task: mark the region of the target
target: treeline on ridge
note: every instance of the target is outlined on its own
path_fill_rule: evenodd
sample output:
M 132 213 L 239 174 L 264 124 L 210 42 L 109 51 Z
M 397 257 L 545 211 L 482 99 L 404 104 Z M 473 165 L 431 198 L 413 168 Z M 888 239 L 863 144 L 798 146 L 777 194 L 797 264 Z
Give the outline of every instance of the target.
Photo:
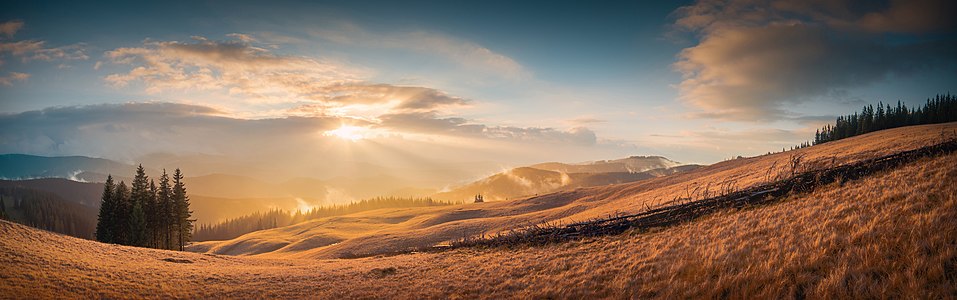
M 144 168 L 140 164 L 129 188 L 123 180 L 118 184 L 114 184 L 112 176 L 108 176 L 104 187 L 95 236 L 98 241 L 125 245 L 182 251 L 191 238 L 194 220 L 190 218 L 189 201 L 181 171 L 176 168 L 171 181 L 165 170 L 160 177 L 159 186 L 145 174 Z
M 358 212 L 384 208 L 417 207 L 451 205 L 457 203 L 440 201 L 429 198 L 399 197 L 378 197 L 354 202 L 348 204 L 316 207 L 304 212 L 299 210 L 294 212 L 277 209 L 266 212 L 259 212 L 244 216 L 227 220 L 216 224 L 200 224 L 193 234 L 193 240 L 197 241 L 220 240 L 226 240 L 235 238 L 247 233 L 261 230 L 287 226 L 325 217 L 345 215 Z
M 95 209 L 73 202 L 66 200 L 51 192 L 17 186 L 2 186 L 0 190 L 0 219 L 6 220 L 41 229 L 86 239 L 92 239 L 96 223 L 95 219 L 96 213 Z
M 875 131 L 912 125 L 943 123 L 957 121 L 957 97 L 947 94 L 928 99 L 920 108 L 910 108 L 898 101 L 896 106 L 879 102 L 876 108 L 872 105 L 866 106 L 858 113 L 838 117 L 834 125 L 828 124 L 816 132 L 813 144 L 819 144 L 842 139 Z

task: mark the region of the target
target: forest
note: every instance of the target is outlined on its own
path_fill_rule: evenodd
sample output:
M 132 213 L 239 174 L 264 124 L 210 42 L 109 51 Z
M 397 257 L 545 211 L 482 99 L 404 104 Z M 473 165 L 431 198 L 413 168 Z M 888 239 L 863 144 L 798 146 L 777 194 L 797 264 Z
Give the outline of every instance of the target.
M 947 94 L 928 99 L 921 107 L 910 108 L 898 101 L 896 106 L 879 102 L 876 108 L 872 105 L 866 106 L 858 113 L 838 117 L 834 125 L 826 125 L 815 133 L 814 145 L 846 138 L 880 130 L 912 125 L 933 124 L 957 121 L 957 97 Z
M 200 241 L 233 239 L 249 232 L 286 226 L 325 217 L 345 215 L 358 212 L 384 208 L 418 207 L 450 205 L 456 203 L 439 201 L 428 198 L 398 197 L 378 197 L 354 202 L 348 204 L 317 207 L 304 212 L 298 210 L 294 213 L 289 211 L 276 209 L 264 213 L 260 212 L 228 220 L 215 224 L 201 224 L 193 234 L 193 240 Z
M 112 175 L 108 176 L 104 189 L 96 229 L 96 240 L 107 243 L 182 251 L 191 238 L 194 220 L 190 218 L 189 201 L 181 171 L 176 169 L 172 177 L 172 182 L 164 169 L 158 185 L 145 174 L 145 170 L 140 164 L 129 188 L 124 181 L 114 185 Z
M 53 193 L 46 191 L 12 185 L 0 186 L 0 219 L 8 220 L 41 229 L 86 239 L 92 239 L 95 227 L 96 210 L 75 202 L 68 201 Z

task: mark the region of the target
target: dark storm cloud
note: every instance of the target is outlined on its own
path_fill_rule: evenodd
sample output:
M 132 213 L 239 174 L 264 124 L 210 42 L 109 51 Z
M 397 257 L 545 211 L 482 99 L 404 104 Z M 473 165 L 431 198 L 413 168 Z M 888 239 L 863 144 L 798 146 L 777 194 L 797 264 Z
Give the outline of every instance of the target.
M 810 101 L 815 98 L 878 82 L 891 74 L 906 76 L 915 72 L 935 68 L 954 68 L 955 57 L 953 50 L 957 45 L 954 39 L 955 5 L 950 1 L 893 1 L 884 4 L 850 1 L 732 1 L 701 1 L 677 11 L 676 27 L 697 34 L 699 43 L 681 51 L 674 66 L 685 76 L 679 87 L 683 101 L 702 110 L 699 116 L 732 120 L 773 120 L 787 116 L 786 106 Z

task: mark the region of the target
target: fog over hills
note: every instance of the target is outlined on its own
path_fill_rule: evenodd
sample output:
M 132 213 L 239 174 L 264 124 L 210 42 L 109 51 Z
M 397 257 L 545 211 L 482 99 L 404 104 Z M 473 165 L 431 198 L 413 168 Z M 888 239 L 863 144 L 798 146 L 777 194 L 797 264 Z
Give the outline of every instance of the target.
M 606 160 L 573 164 L 556 162 L 540 163 L 525 167 L 520 167 L 497 173 L 482 179 L 435 194 L 436 199 L 448 201 L 470 201 L 477 195 L 481 194 L 485 200 L 504 200 L 517 197 L 577 188 L 631 182 L 693 170 L 700 165 L 685 165 L 661 156 L 632 156 L 624 159 Z
M 495 201 L 577 188 L 632 182 L 693 170 L 701 165 L 682 165 L 676 167 L 652 169 L 640 172 L 591 172 L 569 173 L 559 171 L 538 169 L 534 167 L 519 167 L 446 191 L 435 194 L 434 198 L 447 201 L 471 201 L 477 195 L 481 194 L 486 201 Z M 578 170 L 613 170 L 624 165 L 602 165 L 595 168 L 588 166 L 561 164 L 565 169 Z M 557 163 L 541 164 L 548 167 L 559 165 Z
M 516 168 L 440 192 L 426 181 L 416 180 L 414 172 L 405 177 L 382 174 L 363 177 L 348 177 L 342 176 L 325 179 L 298 177 L 282 180 L 268 180 L 249 174 L 222 173 L 198 174 L 189 173 L 190 167 L 184 170 L 187 176 L 184 180 L 191 198 L 195 217 L 202 223 L 211 223 L 247 214 L 275 209 L 294 210 L 307 210 L 313 207 L 341 204 L 378 196 L 431 197 L 437 200 L 460 202 L 470 202 L 476 194 L 482 194 L 488 202 L 573 188 L 631 182 L 691 170 L 695 165 L 677 167 L 679 163 L 660 156 L 633 156 L 627 158 L 574 164 L 551 162 Z M 0 155 L 3 164 L 0 171 L 6 178 L 21 179 L 33 179 L 9 182 L 28 188 L 55 193 L 64 199 L 90 207 L 98 207 L 103 182 L 110 173 L 116 181 L 130 182 L 136 166 L 106 159 L 79 156 L 63 157 L 50 157 L 15 154 Z M 165 165 L 190 162 L 177 160 L 175 156 L 152 156 L 150 165 L 144 164 L 151 179 L 158 178 L 163 168 L 153 164 Z M 202 170 L 241 170 L 241 166 L 231 167 L 227 162 L 212 159 Z M 440 185 L 449 185 L 459 180 L 454 175 Z M 451 173 L 475 172 L 474 169 L 456 171 Z
M 1 154 L 0 159 L 0 179 L 10 180 L 44 178 L 64 178 L 76 181 L 103 181 L 106 174 L 133 174 L 135 166 L 106 159 L 81 156 L 48 157 L 22 154 Z
M 681 165 L 680 163 L 661 156 L 632 156 L 627 158 L 612 160 L 605 160 L 575 164 L 570 164 L 554 162 L 543 163 L 532 165 L 530 167 L 543 170 L 547 170 L 568 173 L 611 173 L 615 172 L 634 173 L 643 172 L 655 169 L 669 168 Z

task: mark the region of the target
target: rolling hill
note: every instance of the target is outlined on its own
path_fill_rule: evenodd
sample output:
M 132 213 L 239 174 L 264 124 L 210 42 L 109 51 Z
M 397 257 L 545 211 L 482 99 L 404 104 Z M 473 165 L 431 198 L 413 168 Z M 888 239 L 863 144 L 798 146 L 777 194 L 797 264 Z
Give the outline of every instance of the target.
M 845 164 L 939 143 L 942 132 L 949 133 L 957 128 L 957 122 L 948 124 L 915 126 L 882 131 L 792 151 L 726 161 L 687 172 L 623 184 L 581 188 L 505 201 L 432 208 L 381 210 L 315 220 L 286 227 L 254 232 L 228 241 L 196 243 L 191 251 L 225 254 L 294 258 L 333 258 L 369 255 L 437 244 L 464 237 L 495 233 L 542 222 L 575 222 L 624 213 L 634 213 L 650 207 L 665 205 L 684 198 L 694 198 L 723 189 L 740 189 L 769 181 L 769 176 L 787 173 L 786 164 L 795 157 L 802 157 L 805 166 Z
M 445 192 L 435 193 L 432 197 L 439 200 L 450 201 L 472 201 L 475 195 L 481 194 L 485 200 L 497 201 L 524 196 L 541 194 L 577 188 L 632 182 L 693 170 L 700 165 L 686 165 L 654 169 L 637 172 L 628 172 L 618 171 L 619 167 L 624 168 L 624 164 L 615 164 L 613 168 L 606 165 L 599 168 L 579 168 L 575 165 L 549 163 L 511 169 Z M 594 171 L 592 172 L 569 173 L 561 170 Z M 559 170 L 541 169 L 533 166 L 543 166 L 547 168 L 556 168 Z
M 957 230 L 952 221 L 957 218 L 957 153 L 930 157 L 860 179 L 831 184 L 806 194 L 796 194 L 771 205 L 722 211 L 691 222 L 648 232 L 635 232 L 540 246 L 476 248 L 353 259 L 324 259 L 329 249 L 360 251 L 381 244 L 425 243 L 472 233 L 500 231 L 533 220 L 577 220 L 606 213 L 611 205 L 623 209 L 665 203 L 687 192 L 688 187 L 724 184 L 743 187 L 764 181 L 772 165 L 800 155 L 813 164 L 844 164 L 938 143 L 942 132 L 957 130 L 955 123 L 887 130 L 788 152 L 727 161 L 693 171 L 627 184 L 587 188 L 516 200 L 406 211 L 399 209 L 370 212 L 253 233 L 229 242 L 234 249 L 244 248 L 250 256 L 228 256 L 133 248 L 85 241 L 0 221 L 0 265 L 5 267 L 0 288 L 6 294 L 43 298 L 210 297 L 253 298 L 492 298 L 511 297 L 542 298 L 950 298 L 957 294 Z M 210 251 L 227 244 L 204 245 Z
M 614 160 L 606 160 L 573 164 L 553 162 L 536 164 L 528 167 L 544 170 L 567 173 L 637 173 L 657 169 L 666 169 L 682 165 L 681 163 L 659 156 L 630 156 L 632 157 Z

